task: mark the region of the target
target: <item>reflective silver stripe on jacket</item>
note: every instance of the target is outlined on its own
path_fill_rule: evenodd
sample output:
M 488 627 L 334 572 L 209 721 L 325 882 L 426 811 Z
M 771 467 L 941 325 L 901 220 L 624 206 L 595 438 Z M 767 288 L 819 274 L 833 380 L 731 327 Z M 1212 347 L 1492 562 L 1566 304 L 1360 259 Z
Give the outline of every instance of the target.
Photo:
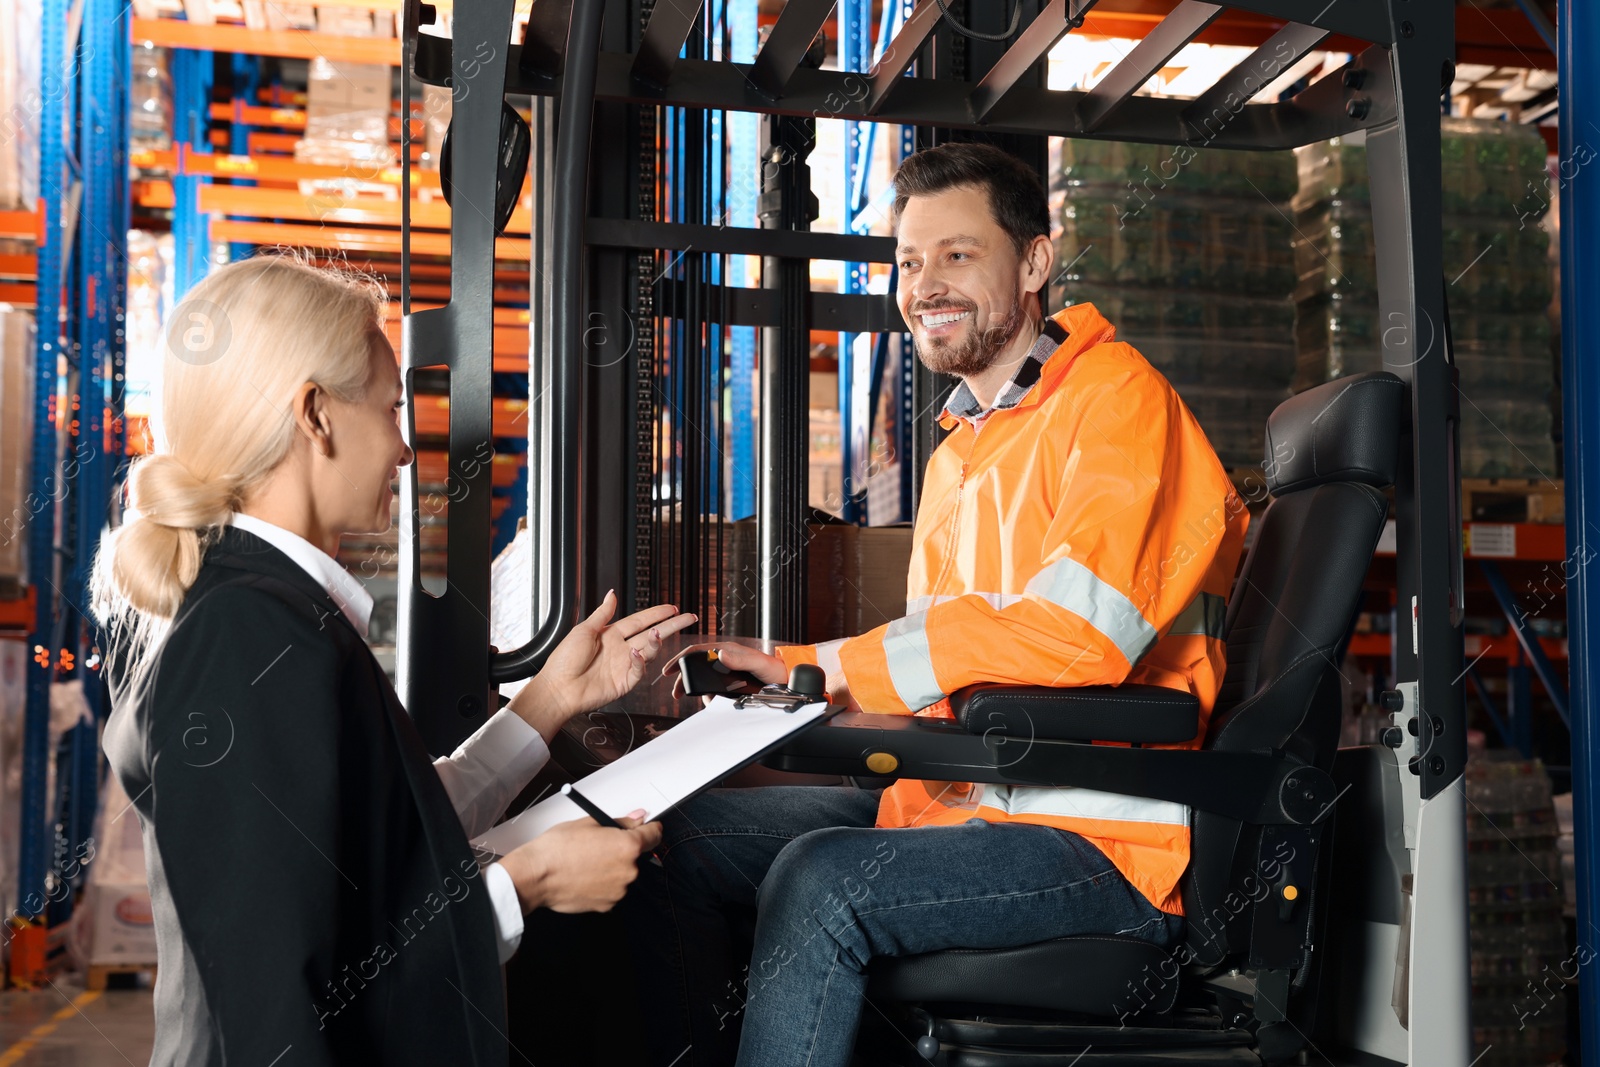
M 1226 600 L 1216 594 L 1200 593 L 1176 619 L 1168 633 L 1175 635 L 1202 635 L 1219 639 L 1223 637 L 1226 612 Z
M 925 626 L 927 612 L 916 612 L 888 623 L 883 641 L 890 678 L 900 699 L 910 709 L 919 710 L 937 702 L 947 695 L 940 689 L 934 674 Z
M 1127 597 L 1080 562 L 1068 557 L 1053 562 L 1027 583 L 1026 592 L 1079 615 L 1117 646 L 1130 665 L 1135 665 L 1158 640 L 1158 633 Z
M 997 808 L 1011 815 L 1030 814 L 1073 818 L 1153 823 L 1187 826 L 1191 823 L 1189 806 L 1174 802 L 1129 796 L 1080 787 L 1018 786 L 989 784 L 984 786 L 980 804 Z

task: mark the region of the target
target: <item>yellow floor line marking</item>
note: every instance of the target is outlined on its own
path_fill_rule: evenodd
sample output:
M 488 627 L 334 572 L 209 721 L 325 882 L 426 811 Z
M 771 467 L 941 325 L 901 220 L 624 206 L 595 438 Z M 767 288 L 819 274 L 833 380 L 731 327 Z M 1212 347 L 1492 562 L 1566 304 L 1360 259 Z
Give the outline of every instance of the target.
M 50 1021 L 37 1026 L 24 1038 L 0 1054 L 0 1067 L 14 1067 L 41 1040 L 55 1031 L 60 1023 L 76 1013 L 78 1009 L 94 1001 L 102 995 L 100 991 L 84 991 L 74 998 L 71 1003 L 54 1013 Z

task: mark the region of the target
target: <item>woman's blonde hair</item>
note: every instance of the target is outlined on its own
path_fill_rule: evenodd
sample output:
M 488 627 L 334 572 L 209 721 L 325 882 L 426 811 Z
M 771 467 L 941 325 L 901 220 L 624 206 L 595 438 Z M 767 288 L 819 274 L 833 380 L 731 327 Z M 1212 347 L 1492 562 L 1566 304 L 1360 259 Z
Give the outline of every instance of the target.
M 295 254 L 264 254 L 219 268 L 193 287 L 173 310 L 167 321 L 159 391 L 151 416 L 152 453 L 130 467 L 124 522 L 103 535 L 91 582 L 97 615 L 133 641 L 130 650 L 138 660 L 152 637 L 172 619 L 197 576 L 205 549 L 247 496 L 288 454 L 297 426 L 289 411 L 297 389 L 311 381 L 342 400 L 360 400 L 370 378 L 373 331 L 382 329 L 386 293 L 373 280 L 349 270 L 322 268 Z

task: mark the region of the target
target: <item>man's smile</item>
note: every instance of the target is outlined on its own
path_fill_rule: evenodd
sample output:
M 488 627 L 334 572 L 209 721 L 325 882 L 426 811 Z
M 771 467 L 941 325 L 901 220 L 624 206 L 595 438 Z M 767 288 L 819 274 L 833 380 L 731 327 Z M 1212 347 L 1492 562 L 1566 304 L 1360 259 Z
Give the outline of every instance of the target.
M 924 332 L 931 336 L 943 336 L 954 332 L 955 328 L 971 314 L 970 310 L 962 309 L 940 309 L 916 313 Z

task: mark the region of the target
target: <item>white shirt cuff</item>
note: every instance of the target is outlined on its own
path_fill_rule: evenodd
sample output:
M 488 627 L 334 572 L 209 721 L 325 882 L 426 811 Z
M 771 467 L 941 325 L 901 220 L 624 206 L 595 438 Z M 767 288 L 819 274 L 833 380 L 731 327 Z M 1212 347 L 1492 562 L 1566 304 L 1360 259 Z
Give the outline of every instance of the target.
M 434 765 L 469 838 L 476 837 L 489 829 L 516 796 L 548 760 L 549 752 L 541 734 L 508 708 L 503 708 L 493 715 L 449 756 L 436 760 Z
M 517 952 L 524 930 L 524 917 L 516 890 L 510 875 L 500 863 L 493 863 L 484 868 L 483 875 L 494 915 L 499 952 L 499 963 L 504 964 Z

